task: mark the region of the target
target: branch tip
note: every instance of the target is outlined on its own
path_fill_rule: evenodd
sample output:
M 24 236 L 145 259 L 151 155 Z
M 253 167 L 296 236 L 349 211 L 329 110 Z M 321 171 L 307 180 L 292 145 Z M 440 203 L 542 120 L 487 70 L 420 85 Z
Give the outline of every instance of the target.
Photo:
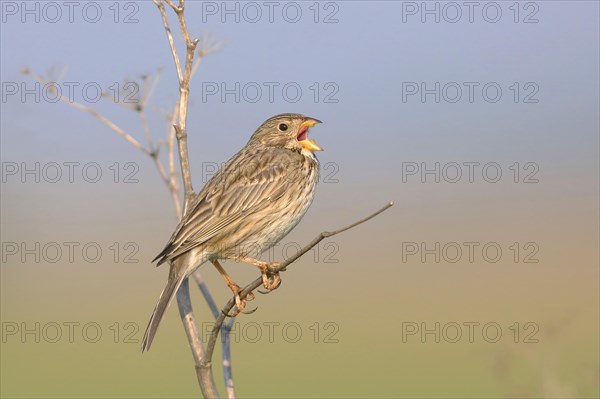
M 325 238 L 335 235 L 359 225 L 373 218 L 391 207 L 393 203 L 390 201 L 383 207 L 364 218 L 347 226 L 331 232 L 322 232 L 314 239 L 297 253 L 274 269 L 276 272 L 283 271 L 292 263 L 314 247 Z M 215 348 L 217 336 L 223 325 L 224 321 L 235 304 L 235 299 L 231 298 L 223 308 L 212 329 L 202 361 L 204 363 L 210 362 Z M 262 277 L 259 277 L 243 288 L 239 295 L 243 298 L 257 288 L 262 284 Z

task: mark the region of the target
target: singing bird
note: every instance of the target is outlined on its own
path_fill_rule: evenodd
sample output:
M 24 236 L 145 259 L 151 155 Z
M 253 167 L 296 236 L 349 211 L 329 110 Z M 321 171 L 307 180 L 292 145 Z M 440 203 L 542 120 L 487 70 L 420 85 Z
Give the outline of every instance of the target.
M 164 249 L 153 261 L 159 260 L 157 266 L 168 261 L 170 269 L 167 283 L 152 314 L 143 339 L 142 352 L 149 349 L 165 311 L 184 279 L 203 263 L 210 261 L 222 275 L 235 296 L 238 314 L 245 306 L 245 300 L 239 297 L 240 288 L 227 274 L 219 262 L 220 259 L 232 259 L 259 266 L 265 289 L 272 290 L 279 286 L 279 277 L 268 272 L 270 264 L 257 258 L 287 235 L 299 222 L 312 203 L 319 174 L 319 162 L 313 151 L 322 151 L 314 140 L 308 139 L 308 130 L 321 121 L 299 114 L 280 114 L 267 119 L 253 134 L 247 144 L 224 165 L 206 184 L 192 202 Z

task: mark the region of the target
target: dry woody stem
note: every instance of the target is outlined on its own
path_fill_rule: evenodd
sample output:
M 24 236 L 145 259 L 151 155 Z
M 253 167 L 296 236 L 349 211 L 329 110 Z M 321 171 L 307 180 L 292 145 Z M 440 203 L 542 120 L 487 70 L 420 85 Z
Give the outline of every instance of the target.
M 177 107 L 178 115 L 173 127 L 177 141 L 184 191 L 184 202 L 182 216 L 186 214 L 195 195 L 193 188 L 189 163 L 189 158 L 187 144 L 187 130 L 186 126 L 189 95 L 189 87 L 194 71 L 194 57 L 198 40 L 191 40 L 184 16 L 185 4 L 184 0 L 180 0 L 177 7 L 171 0 L 164 0 L 177 15 L 180 27 L 186 46 L 186 55 L 183 73 L 163 1 L 159 0 L 153 0 L 160 12 L 175 64 L 179 83 L 180 98 Z M 201 363 L 201 359 L 205 357 L 202 342 L 194 318 L 190 297 L 188 279 L 185 279 L 177 293 L 177 301 L 180 314 L 192 353 L 194 359 L 196 372 L 202 393 L 205 398 L 219 397 L 212 373 L 212 366 Z M 171 157 L 170 164 L 172 170 L 174 161 Z

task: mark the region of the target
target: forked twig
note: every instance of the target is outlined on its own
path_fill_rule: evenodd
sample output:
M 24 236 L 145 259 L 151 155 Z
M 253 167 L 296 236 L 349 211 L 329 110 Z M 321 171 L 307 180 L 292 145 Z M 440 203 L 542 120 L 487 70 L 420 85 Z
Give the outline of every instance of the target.
M 192 183 L 187 144 L 187 133 L 186 126 L 189 95 L 189 86 L 194 71 L 194 58 L 198 40 L 191 40 L 184 15 L 185 5 L 184 0 L 179 0 L 179 6 L 175 6 L 171 0 L 153 0 L 154 4 L 158 7 L 163 23 L 174 60 L 179 82 L 180 97 L 173 118 L 173 130 L 177 141 L 180 165 L 184 191 L 184 201 L 182 217 L 186 214 L 195 196 Z M 200 363 L 204 355 L 204 349 L 194 319 L 190 297 L 188 280 L 186 278 L 177 293 L 177 301 L 180 313 L 194 360 L 196 372 L 202 393 L 205 398 L 217 398 L 218 394 L 212 373 L 212 366 Z M 175 45 L 165 8 L 164 1 L 168 4 L 177 15 L 181 31 L 186 44 L 186 55 L 183 72 Z M 174 174 L 174 158 L 170 157 L 170 171 Z M 172 137 L 173 133 L 170 133 L 169 145 L 172 149 L 174 146 Z
M 150 151 L 143 146 L 139 141 L 129 134 L 123 129 L 94 109 L 78 102 L 71 98 L 65 97 L 59 90 L 55 93 L 58 96 L 59 100 L 73 107 L 90 114 L 99 120 L 112 130 L 121 136 L 137 149 L 147 155 L 150 155 Z M 26 68 L 21 72 L 25 75 L 31 76 L 34 80 L 44 85 L 48 84 L 57 83 L 48 81 L 27 68 Z

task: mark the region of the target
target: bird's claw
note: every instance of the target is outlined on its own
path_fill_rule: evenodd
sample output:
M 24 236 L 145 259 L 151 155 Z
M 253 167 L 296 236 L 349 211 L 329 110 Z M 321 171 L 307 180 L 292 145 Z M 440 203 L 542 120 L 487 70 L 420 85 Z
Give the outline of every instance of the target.
M 245 311 L 246 303 L 247 301 L 251 301 L 255 299 L 255 295 L 251 292 L 247 294 L 244 298 L 241 298 L 240 293 L 242 292 L 242 288 L 237 285 L 233 285 L 231 288 L 234 294 L 235 307 L 236 307 L 232 314 L 225 314 L 225 316 L 230 317 L 234 317 L 241 313 L 248 314 L 254 313 L 258 309 L 256 308 L 249 311 Z
M 281 284 L 281 279 L 278 271 L 274 270 L 281 265 L 277 262 L 272 262 L 261 267 L 261 274 L 263 286 L 267 291 L 259 291 L 260 293 L 265 294 L 270 292 L 278 288 Z
M 258 308 L 259 307 L 255 307 L 254 309 L 248 311 L 242 310 L 239 309 L 236 304 L 236 307 L 234 311 L 230 314 L 223 311 L 221 312 L 227 317 L 235 317 L 241 313 L 246 314 L 251 314 L 255 312 Z

